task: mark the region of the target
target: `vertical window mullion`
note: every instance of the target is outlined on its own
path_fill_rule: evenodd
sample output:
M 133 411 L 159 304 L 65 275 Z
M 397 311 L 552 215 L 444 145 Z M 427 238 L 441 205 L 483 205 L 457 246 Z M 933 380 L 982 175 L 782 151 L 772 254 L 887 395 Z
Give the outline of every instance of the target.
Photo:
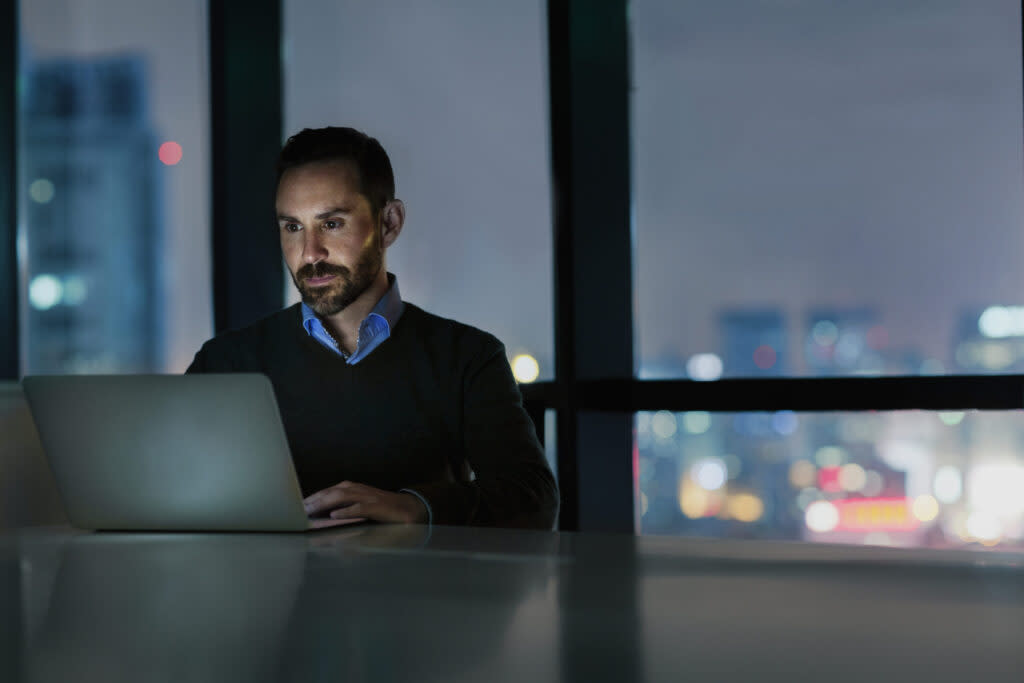
M 633 481 L 631 455 L 632 419 L 629 415 L 579 412 L 578 381 L 602 378 L 631 379 L 633 375 L 632 266 L 630 218 L 629 78 L 626 3 L 621 0 L 598 2 L 550 1 L 549 12 L 552 165 L 555 192 L 554 211 L 556 354 L 556 385 L 559 396 L 558 437 L 558 466 L 563 505 L 559 526 L 564 530 L 633 531 Z
M 17 379 L 19 375 L 19 329 L 17 238 L 17 134 L 18 112 L 17 92 L 19 25 L 17 0 L 9 0 L 0 4 L 0 91 L 0 331 L 0 379 Z
M 283 275 L 279 244 L 273 214 L 275 187 L 274 163 L 282 141 L 281 88 L 281 0 L 256 0 L 249 2 L 211 1 L 209 26 L 212 188 L 212 223 L 214 322 L 216 333 L 246 325 L 278 309 L 284 304 L 281 285 Z

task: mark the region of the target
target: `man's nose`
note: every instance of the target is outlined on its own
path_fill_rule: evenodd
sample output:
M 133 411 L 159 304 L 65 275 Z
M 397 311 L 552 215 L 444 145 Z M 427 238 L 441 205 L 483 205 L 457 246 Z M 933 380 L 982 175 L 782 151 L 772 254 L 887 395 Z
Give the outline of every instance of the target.
M 304 263 L 315 263 L 325 259 L 328 254 L 327 250 L 324 245 L 322 236 L 315 230 L 305 230 L 302 256 Z

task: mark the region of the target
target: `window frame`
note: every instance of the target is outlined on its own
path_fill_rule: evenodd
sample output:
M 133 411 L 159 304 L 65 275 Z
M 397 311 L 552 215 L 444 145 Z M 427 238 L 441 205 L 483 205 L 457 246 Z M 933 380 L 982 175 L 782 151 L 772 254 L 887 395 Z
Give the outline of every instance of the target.
M 0 331 L 0 379 L 15 379 L 19 377 L 20 362 L 19 285 L 19 266 L 17 256 L 18 218 L 17 204 L 18 190 L 17 155 L 18 133 L 18 103 L 17 98 L 19 35 L 20 30 L 18 0 L 6 0 L 0 4 Z
M 208 0 L 210 84 L 211 176 L 211 232 L 214 334 L 242 327 L 279 310 L 285 302 L 282 288 L 283 268 L 273 201 L 276 191 L 275 167 L 283 136 L 282 95 L 281 0 Z

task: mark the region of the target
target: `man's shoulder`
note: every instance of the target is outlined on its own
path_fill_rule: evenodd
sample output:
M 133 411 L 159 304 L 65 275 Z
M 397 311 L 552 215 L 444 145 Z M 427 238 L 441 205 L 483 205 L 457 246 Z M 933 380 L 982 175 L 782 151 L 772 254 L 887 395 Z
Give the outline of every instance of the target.
M 208 371 L 213 370 L 245 369 L 254 364 L 262 365 L 261 358 L 271 348 L 276 346 L 291 334 L 292 328 L 301 328 L 301 313 L 298 303 L 275 312 L 246 326 L 223 332 L 206 341 L 202 346 L 193 365 L 194 370 L 198 370 L 204 365 Z
M 278 334 L 295 326 L 301 326 L 301 317 L 300 304 L 295 304 L 277 311 L 243 327 L 233 329 L 215 336 L 208 343 L 242 344 Z
M 489 332 L 465 323 L 429 312 L 407 301 L 400 324 L 407 323 L 411 327 L 415 328 L 416 335 L 422 338 L 442 340 L 461 345 L 479 347 L 503 348 L 502 344 L 498 338 Z

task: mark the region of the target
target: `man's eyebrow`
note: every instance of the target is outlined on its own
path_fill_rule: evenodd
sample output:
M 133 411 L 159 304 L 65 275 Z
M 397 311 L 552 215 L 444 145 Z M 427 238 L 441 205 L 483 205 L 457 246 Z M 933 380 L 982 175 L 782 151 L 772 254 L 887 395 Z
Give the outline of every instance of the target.
M 330 216 L 338 214 L 350 214 L 353 209 L 339 206 L 320 213 L 315 216 L 316 219 L 321 220 Z M 297 218 L 282 214 L 277 214 L 277 220 L 281 221 L 300 222 Z
M 317 219 L 323 219 L 336 214 L 349 214 L 352 212 L 352 208 L 343 207 L 339 206 L 318 214 L 316 216 Z

